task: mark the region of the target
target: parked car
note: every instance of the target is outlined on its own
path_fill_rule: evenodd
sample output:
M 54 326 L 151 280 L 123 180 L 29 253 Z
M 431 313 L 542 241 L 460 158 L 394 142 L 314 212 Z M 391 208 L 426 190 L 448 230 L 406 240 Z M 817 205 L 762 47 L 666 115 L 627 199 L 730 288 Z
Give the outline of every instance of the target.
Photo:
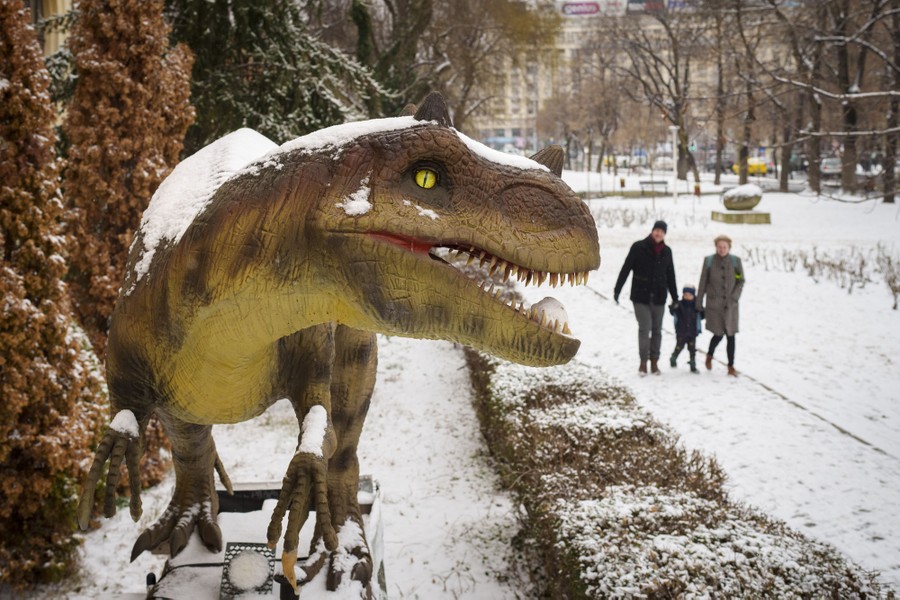
M 658 170 L 673 170 L 673 164 L 672 157 L 664 155 L 662 156 L 658 156 L 654 159 L 653 164 L 653 169 Z
M 797 171 L 806 172 L 808 169 L 808 159 L 806 154 L 800 153 L 798 154 L 796 153 L 791 155 L 789 164 L 791 171 Z
M 836 157 L 823 158 L 820 164 L 820 174 L 823 179 L 840 179 L 841 177 L 842 166 L 841 159 Z
M 750 157 L 752 158 L 748 158 L 748 175 L 765 175 L 768 171 L 767 165 L 764 158 Z M 732 170 L 735 174 L 739 174 L 740 170 L 740 166 L 739 162 L 735 162 L 732 166 Z
M 721 172 L 725 172 L 731 170 L 734 163 L 732 158 L 723 157 L 721 164 Z M 715 172 L 716 165 L 716 161 L 714 156 L 706 160 L 705 167 L 706 171 L 711 172 Z

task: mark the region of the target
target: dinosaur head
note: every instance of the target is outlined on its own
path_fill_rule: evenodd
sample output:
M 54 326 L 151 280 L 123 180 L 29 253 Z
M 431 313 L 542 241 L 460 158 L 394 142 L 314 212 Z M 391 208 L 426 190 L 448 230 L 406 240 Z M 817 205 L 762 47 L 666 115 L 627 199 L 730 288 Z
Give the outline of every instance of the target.
M 311 146 L 332 139 L 333 172 L 330 186 L 307 219 L 308 248 L 321 253 L 316 280 L 330 287 L 335 300 L 336 320 L 351 326 L 396 335 L 456 341 L 513 361 L 536 366 L 564 363 L 574 356 L 581 342 L 572 336 L 560 304 L 549 299 L 532 308 L 508 300 L 500 294 L 502 283 L 514 278 L 528 285 L 582 284 L 600 261 L 596 226 L 586 206 L 561 179 L 562 148 L 545 149 L 531 160 L 494 151 L 453 129 L 443 99 L 433 93 L 413 115 L 339 126 L 281 148 L 287 152 L 308 152 Z

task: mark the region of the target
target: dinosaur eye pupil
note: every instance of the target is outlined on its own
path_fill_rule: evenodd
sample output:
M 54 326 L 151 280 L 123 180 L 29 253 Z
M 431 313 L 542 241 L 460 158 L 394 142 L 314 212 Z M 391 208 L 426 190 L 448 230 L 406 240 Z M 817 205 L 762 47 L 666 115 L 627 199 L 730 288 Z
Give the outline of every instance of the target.
M 419 169 L 415 174 L 415 180 L 418 186 L 425 189 L 431 189 L 436 185 L 437 179 L 437 175 L 432 169 Z

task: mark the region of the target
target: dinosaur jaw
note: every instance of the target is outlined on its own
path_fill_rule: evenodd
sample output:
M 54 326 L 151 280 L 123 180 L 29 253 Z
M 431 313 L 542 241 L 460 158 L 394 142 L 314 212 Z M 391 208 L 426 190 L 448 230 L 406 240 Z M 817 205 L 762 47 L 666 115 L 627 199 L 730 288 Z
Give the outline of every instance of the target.
M 474 246 L 447 241 L 433 241 L 386 233 L 372 233 L 365 236 L 380 249 L 386 248 L 401 261 L 409 264 L 410 273 L 428 273 L 434 298 L 421 297 L 422 305 L 430 306 L 437 302 L 453 302 L 456 321 L 420 337 L 440 337 L 474 346 L 511 361 L 536 366 L 544 366 L 565 363 L 573 357 L 581 343 L 572 335 L 562 303 L 549 296 L 531 307 L 515 300 L 512 285 L 515 280 L 525 285 L 579 285 L 587 282 L 587 271 L 562 273 L 531 268 L 516 264 Z M 422 323 L 420 329 L 435 329 L 428 323 Z

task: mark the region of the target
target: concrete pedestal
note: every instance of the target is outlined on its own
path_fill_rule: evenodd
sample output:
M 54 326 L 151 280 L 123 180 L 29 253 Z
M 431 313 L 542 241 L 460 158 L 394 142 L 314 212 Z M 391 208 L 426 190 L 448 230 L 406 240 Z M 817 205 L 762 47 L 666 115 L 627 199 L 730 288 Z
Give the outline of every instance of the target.
M 711 220 L 716 221 L 734 224 L 770 224 L 771 220 L 770 213 L 766 212 L 750 211 L 734 211 L 722 212 L 713 210 L 711 214 Z

